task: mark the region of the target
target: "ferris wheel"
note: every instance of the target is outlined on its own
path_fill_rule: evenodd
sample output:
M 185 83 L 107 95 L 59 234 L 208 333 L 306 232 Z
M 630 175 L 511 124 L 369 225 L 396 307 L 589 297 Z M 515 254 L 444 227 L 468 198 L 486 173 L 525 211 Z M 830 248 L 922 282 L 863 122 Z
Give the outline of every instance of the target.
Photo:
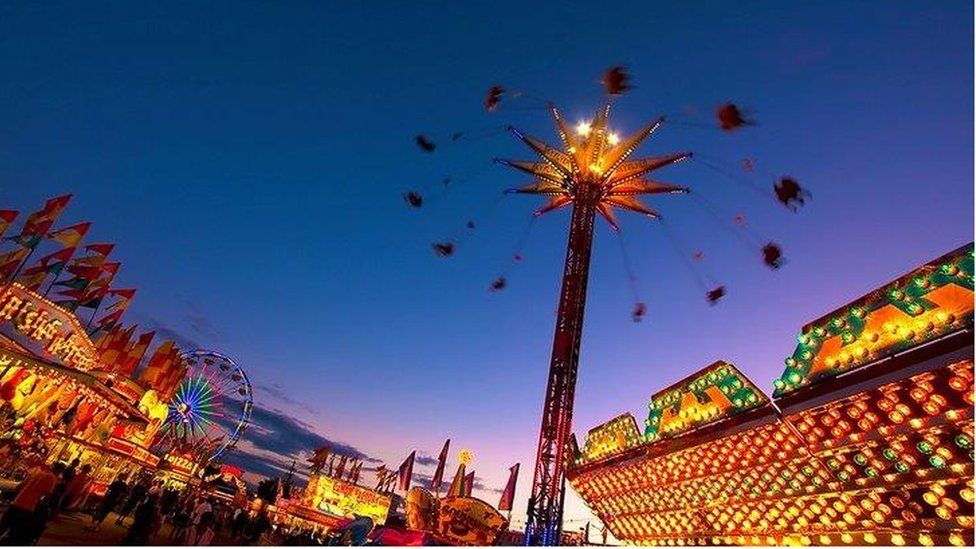
M 207 463 L 219 458 L 236 444 L 244 432 L 249 422 L 253 405 L 252 398 L 252 388 L 245 371 L 229 357 L 213 351 L 195 350 L 184 353 L 182 357 L 187 367 L 187 373 L 174 394 L 164 430 L 163 444 L 171 451 L 191 454 L 199 461 Z

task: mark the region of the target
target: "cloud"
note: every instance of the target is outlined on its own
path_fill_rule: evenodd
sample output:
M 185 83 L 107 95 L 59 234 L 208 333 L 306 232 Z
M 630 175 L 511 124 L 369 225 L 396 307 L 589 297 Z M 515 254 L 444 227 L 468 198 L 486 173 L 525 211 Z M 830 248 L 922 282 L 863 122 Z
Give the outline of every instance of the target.
M 270 396 L 274 399 L 284 404 L 301 409 L 312 414 L 319 412 L 311 406 L 290 396 L 286 389 L 276 382 L 269 385 L 258 385 L 254 386 L 255 390 L 266 394 Z
M 436 466 L 438 459 L 434 457 L 421 454 L 417 454 L 415 458 L 415 464 L 417 465 L 429 467 Z
M 284 476 L 295 461 L 295 474 L 300 479 L 307 479 L 308 461 L 318 447 L 329 446 L 335 454 L 361 460 L 366 464 L 380 464 L 380 460 L 347 443 L 330 439 L 316 432 L 313 426 L 281 410 L 254 405 L 252 409 L 250 422 L 241 439 L 233 449 L 222 458 L 226 463 L 239 466 L 252 474 L 250 481 L 260 480 L 255 476 L 267 477 Z M 236 419 L 228 416 L 218 419 L 218 423 L 226 430 L 231 431 L 236 427 Z

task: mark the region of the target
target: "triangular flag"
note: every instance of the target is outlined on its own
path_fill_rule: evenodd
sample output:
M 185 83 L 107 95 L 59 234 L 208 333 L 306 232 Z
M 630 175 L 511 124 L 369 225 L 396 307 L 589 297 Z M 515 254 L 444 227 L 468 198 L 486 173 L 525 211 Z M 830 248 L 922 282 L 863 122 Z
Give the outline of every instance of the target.
M 19 214 L 19 212 L 14 210 L 0 210 L 0 238 L 4 234 L 7 229 L 15 220 Z
M 44 272 L 50 274 L 55 274 L 60 272 L 71 258 L 75 250 L 75 247 L 67 247 L 50 254 L 39 259 L 36 265 L 24 270 L 24 274 L 31 274 L 39 272 Z
M 333 475 L 334 478 L 341 479 L 343 473 L 348 459 L 344 454 L 340 458 Z
M 439 492 L 443 479 L 443 474 L 445 469 L 450 443 L 450 439 L 447 439 L 444 444 L 438 458 L 437 466 L 433 475 L 431 482 L 430 489 L 436 493 Z
M 21 264 L 31 252 L 28 248 L 19 248 L 12 251 L 0 255 L 0 278 L 7 280 L 15 274 Z
M 108 292 L 109 295 L 118 296 L 124 299 L 129 300 L 133 298 L 137 291 L 137 289 L 133 288 L 127 289 L 113 289 Z
M 511 511 L 513 507 L 513 503 L 516 489 L 520 464 L 518 462 L 510 468 L 510 476 L 501 496 L 498 509 L 504 511 Z
M 120 374 L 130 377 L 134 374 L 139 364 L 142 360 L 156 332 L 152 331 L 141 334 L 136 342 L 127 349 L 119 371 Z
M 36 292 L 44 282 L 48 275 L 46 271 L 39 271 L 41 272 L 22 273 L 17 280 L 21 285 L 30 290 Z
M 93 243 L 85 246 L 85 250 L 92 252 L 99 255 L 103 257 L 108 256 L 114 248 L 115 245 L 110 243 Z
M 405 492 L 409 490 L 413 472 L 413 467 L 416 454 L 416 450 L 414 450 L 400 466 L 398 470 L 398 488 Z
M 91 222 L 84 222 L 72 226 L 49 233 L 47 237 L 60 243 L 65 247 L 74 247 L 79 244 L 91 226 Z
M 475 471 L 471 471 L 470 473 L 465 476 L 464 483 L 464 488 L 463 492 L 465 497 L 471 497 L 474 483 L 475 481 Z
M 19 236 L 13 239 L 23 246 L 30 248 L 34 248 L 43 236 L 45 235 L 67 205 L 73 195 L 70 194 L 48 199 L 42 209 L 29 215 Z
M 459 497 L 463 495 L 465 472 L 465 466 L 462 462 L 459 466 L 453 479 L 447 494 L 448 497 Z

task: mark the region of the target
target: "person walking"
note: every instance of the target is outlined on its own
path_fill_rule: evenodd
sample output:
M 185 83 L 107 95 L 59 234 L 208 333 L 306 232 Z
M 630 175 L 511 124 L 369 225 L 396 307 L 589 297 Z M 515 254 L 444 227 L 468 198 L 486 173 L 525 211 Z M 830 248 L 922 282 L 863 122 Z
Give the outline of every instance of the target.
M 77 508 L 88 489 L 91 481 L 91 474 L 92 466 L 89 464 L 85 464 L 74 474 L 68 483 L 60 506 L 62 510 L 68 510 Z
M 191 517 L 194 500 L 187 496 L 186 498 L 178 502 L 176 506 L 172 522 L 171 541 L 177 544 L 184 536 L 186 531 L 192 524 L 192 517 Z
M 147 495 L 149 486 L 147 480 L 144 478 L 134 484 L 129 493 L 127 498 L 119 511 L 115 524 L 121 526 L 130 513 L 144 500 Z
M 92 524 L 86 528 L 86 531 L 97 531 L 105 519 L 125 496 L 128 490 L 128 487 L 123 477 L 123 473 L 119 473 L 107 489 L 105 495 L 92 516 Z
M 52 493 L 58 481 L 57 477 L 47 465 L 42 462 L 35 466 L 30 472 L 19 488 L 18 492 L 10 506 L 0 520 L 0 542 L 4 545 L 27 545 L 31 540 L 36 526 L 35 519 L 35 514 L 43 499 Z
M 143 546 L 148 545 L 150 535 L 155 531 L 158 518 L 158 497 L 154 494 L 147 496 L 136 508 L 134 513 L 133 522 L 120 544 L 123 545 L 132 545 Z

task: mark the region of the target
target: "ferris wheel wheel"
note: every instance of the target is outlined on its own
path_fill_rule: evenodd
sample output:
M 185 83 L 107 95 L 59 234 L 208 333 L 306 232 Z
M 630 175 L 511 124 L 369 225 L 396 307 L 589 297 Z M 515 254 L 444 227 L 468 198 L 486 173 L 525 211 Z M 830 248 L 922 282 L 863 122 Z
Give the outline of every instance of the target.
M 165 426 L 163 441 L 168 450 L 191 454 L 200 462 L 207 463 L 217 459 L 234 447 L 243 434 L 249 422 L 253 405 L 251 385 L 245 371 L 229 357 L 214 351 L 196 350 L 184 353 L 182 357 L 187 367 L 187 373 L 174 394 Z

